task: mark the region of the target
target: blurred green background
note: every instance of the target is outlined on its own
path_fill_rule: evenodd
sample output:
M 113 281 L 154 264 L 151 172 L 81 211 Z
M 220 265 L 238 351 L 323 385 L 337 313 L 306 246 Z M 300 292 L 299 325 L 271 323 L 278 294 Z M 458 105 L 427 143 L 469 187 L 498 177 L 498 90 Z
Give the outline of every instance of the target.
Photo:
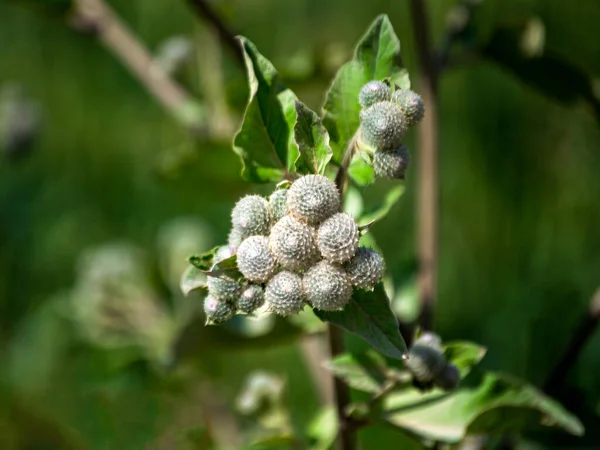
M 227 239 L 230 207 L 245 192 L 270 190 L 244 183 L 239 176 L 240 165 L 227 139 L 193 139 L 147 92 L 111 53 L 92 36 L 69 28 L 57 2 L 0 1 L 0 83 L 3 104 L 25 94 L 40 122 L 32 145 L 9 145 L 5 139 L 0 160 L 0 449 L 137 449 L 206 448 L 205 428 L 216 427 L 230 448 L 242 448 L 227 425 L 247 373 L 265 369 L 285 379 L 290 424 L 302 435 L 319 407 L 317 388 L 296 339 L 297 329 L 284 321 L 262 337 L 244 337 L 244 327 L 204 330 L 193 296 L 186 300 L 176 291 L 181 264 L 190 247 L 202 252 Z M 450 63 L 440 79 L 440 262 L 436 330 L 446 339 L 470 339 L 489 347 L 484 366 L 509 372 L 540 385 L 557 359 L 600 281 L 600 38 L 600 3 L 593 0 L 484 0 L 451 53 Z M 389 1 L 327 0 L 226 0 L 213 2 L 233 31 L 248 37 L 279 68 L 286 83 L 313 109 L 319 109 L 331 76 L 351 54 L 354 43 L 377 14 L 388 13 L 402 43 L 404 59 L 418 92 L 418 70 L 408 0 Z M 213 111 L 206 80 L 214 74 L 224 90 L 233 128 L 237 127 L 247 94 L 245 74 L 227 50 L 220 51 L 205 23 L 195 17 L 184 0 L 110 0 L 110 5 L 154 54 L 165 54 L 164 42 L 177 35 L 190 53 L 173 76 L 200 101 L 207 121 Z M 539 436 L 542 448 L 600 448 L 597 429 L 600 425 L 600 337 L 593 338 L 570 373 L 562 402 L 584 421 L 588 434 L 581 440 L 552 434 Z M 412 278 L 416 256 L 416 169 L 420 159 L 414 131 L 407 142 L 415 157 L 403 198 L 388 217 L 372 230 L 386 257 L 389 272 L 397 280 Z M 133 293 L 147 317 L 135 336 L 116 325 L 117 340 L 110 343 L 85 311 L 74 315 L 72 299 L 92 298 L 97 285 L 121 269 L 131 276 Z M 360 432 L 364 448 L 411 448 L 411 443 L 396 431 L 376 429 Z M 429 5 L 434 42 L 443 42 L 449 14 L 458 2 L 431 0 Z M 526 64 L 526 51 L 544 55 L 544 64 Z M 209 65 L 216 53 L 220 68 Z

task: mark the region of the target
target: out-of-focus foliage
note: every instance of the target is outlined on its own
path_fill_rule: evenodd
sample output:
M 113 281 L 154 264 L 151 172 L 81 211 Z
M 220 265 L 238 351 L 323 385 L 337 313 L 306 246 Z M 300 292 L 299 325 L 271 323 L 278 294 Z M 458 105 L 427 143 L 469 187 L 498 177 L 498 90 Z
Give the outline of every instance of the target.
M 177 270 L 161 267 L 167 259 L 156 241 L 163 226 L 176 216 L 201 217 L 212 228 L 216 242 L 225 241 L 231 203 L 250 187 L 239 178 L 240 162 L 227 144 L 193 142 L 95 38 L 70 31 L 59 15 L 30 1 L 0 2 L 0 85 L 18 84 L 38 106 L 44 125 L 27 155 L 10 164 L 4 151 L 0 160 L 0 448 L 62 448 L 111 449 L 210 445 L 236 447 L 237 428 L 211 429 L 204 417 L 228 410 L 251 369 L 267 370 L 285 378 L 288 404 L 295 406 L 290 426 L 303 436 L 319 407 L 310 373 L 293 336 L 299 329 L 285 321 L 277 321 L 269 334 L 248 339 L 234 329 L 203 329 L 203 317 L 194 310 L 194 293 L 187 304 L 172 288 Z M 600 42 L 594 37 L 600 9 L 595 1 L 483 0 L 469 26 L 470 35 L 454 49 L 440 85 L 441 155 L 440 273 L 436 328 L 445 337 L 475 340 L 490 349 L 482 364 L 540 384 L 551 368 L 598 283 L 600 268 L 600 207 L 600 133 L 594 111 L 600 74 Z M 352 45 L 376 14 L 387 12 L 402 43 L 403 62 L 412 72 L 417 69 L 408 2 L 311 1 L 234 1 L 215 3 L 235 30 L 251 39 L 281 70 L 281 78 L 312 110 L 319 110 L 331 75 L 350 57 Z M 153 301 L 170 314 L 181 310 L 177 302 L 190 305 L 189 320 L 174 345 L 174 367 L 161 375 L 136 350 L 98 348 L 83 337 L 63 307 L 78 279 L 74 270 L 83 250 L 116 241 L 128 241 L 146 253 Z M 587 435 L 579 440 L 546 432 L 529 437 L 549 447 L 593 446 L 598 442 L 600 341 L 593 339 L 569 377 L 566 393 L 558 398 L 585 423 Z M 371 232 L 382 246 L 394 285 L 400 287 L 415 274 L 415 170 L 409 173 L 403 198 Z M 198 25 L 184 2 L 112 0 L 111 5 L 153 51 L 172 36 L 195 36 Z M 248 93 L 243 71 L 224 53 L 223 70 L 228 103 L 239 119 Z M 389 428 L 376 427 L 358 433 L 364 448 L 415 448 L 411 441 Z M 205 98 L 197 75 L 205 46 L 194 42 L 194 61 L 176 77 L 201 100 Z M 451 2 L 429 2 L 435 41 L 441 41 Z M 543 50 L 532 44 L 523 46 L 523 34 L 533 19 L 544 26 Z M 381 200 L 377 186 L 367 189 L 364 202 Z M 356 351 L 367 344 L 351 338 L 347 344 Z M 407 145 L 417 151 L 413 132 Z M 412 166 L 418 167 L 418 150 Z

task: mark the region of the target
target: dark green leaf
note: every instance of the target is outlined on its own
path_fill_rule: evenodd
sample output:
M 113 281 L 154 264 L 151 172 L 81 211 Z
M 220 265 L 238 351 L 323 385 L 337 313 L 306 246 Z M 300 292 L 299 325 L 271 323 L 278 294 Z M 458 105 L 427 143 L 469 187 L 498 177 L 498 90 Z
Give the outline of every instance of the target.
M 276 182 L 281 180 L 289 168 L 293 168 L 298 155 L 298 150 L 292 137 L 292 127 L 296 120 L 295 106 L 293 100 L 295 96 L 291 91 L 280 86 L 278 73 L 270 62 L 258 52 L 255 46 L 245 38 L 240 38 L 245 60 L 249 84 L 249 100 L 245 111 L 242 125 L 234 139 L 234 149 L 241 158 L 243 165 L 242 175 L 244 179 L 255 182 Z
M 360 357 L 350 354 L 343 354 L 326 363 L 325 367 L 331 371 L 335 376 L 345 381 L 345 383 L 354 389 L 365 392 L 375 394 L 379 393 L 382 389 L 385 382 L 385 375 L 386 367 L 385 362 L 379 354 L 370 354 Z
M 356 47 L 353 59 L 342 67 L 337 74 L 328 92 L 323 109 L 323 122 L 331 137 L 334 162 L 340 163 L 346 148 L 359 127 L 359 118 L 360 106 L 358 102 L 358 95 L 361 89 L 368 81 L 388 79 L 402 88 L 410 88 L 408 73 L 402 61 L 400 49 L 400 43 L 387 16 L 381 14 L 371 25 Z
M 460 370 L 461 379 L 467 376 L 471 369 L 478 364 L 485 355 L 487 350 L 485 347 L 469 342 L 449 342 L 444 345 L 444 353 L 446 360 L 455 365 Z
M 212 267 L 214 255 L 215 255 L 219 248 L 220 247 L 216 247 L 205 253 L 198 255 L 192 255 L 188 258 L 188 262 L 193 266 L 198 269 L 202 271 L 208 270 Z
M 313 111 L 301 102 L 296 100 L 295 105 L 297 120 L 294 126 L 294 132 L 295 140 L 299 149 L 301 161 L 299 165 L 299 171 L 303 173 L 310 173 L 323 174 L 329 161 L 331 160 L 332 152 L 329 142 L 329 136 L 318 115 Z
M 407 348 L 398 328 L 398 322 L 390 307 L 390 303 L 385 292 L 382 283 L 378 283 L 372 292 L 355 289 L 353 296 L 348 305 L 341 311 L 326 311 L 314 310 L 316 315 L 323 321 L 328 321 L 346 330 L 359 336 L 368 342 L 376 349 L 385 355 L 397 359 L 402 359 L 407 352 Z
M 583 435 L 583 427 L 578 419 L 568 412 L 559 404 L 525 382 L 503 374 L 489 372 L 480 377 L 475 387 L 463 387 L 451 393 L 436 391 L 424 394 L 416 389 L 412 389 L 394 392 L 385 398 L 383 402 L 384 417 L 389 423 L 428 439 L 451 443 L 459 442 L 468 434 L 485 434 L 523 431 L 539 424 L 561 428 L 574 435 Z M 510 417 L 505 413 L 510 410 Z

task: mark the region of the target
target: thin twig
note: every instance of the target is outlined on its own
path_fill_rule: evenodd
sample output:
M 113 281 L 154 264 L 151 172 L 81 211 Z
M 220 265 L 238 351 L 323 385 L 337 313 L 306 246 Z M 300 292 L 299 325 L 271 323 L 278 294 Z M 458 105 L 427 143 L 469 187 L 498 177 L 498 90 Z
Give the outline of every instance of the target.
M 352 160 L 356 148 L 358 136 L 358 132 L 356 132 L 348 144 L 345 150 L 343 158 L 335 178 L 335 183 L 339 191 L 342 197 L 345 189 L 346 181 L 348 172 L 348 168 Z
M 244 57 L 239 42 L 236 38 L 235 35 L 223 21 L 218 14 L 206 0 L 188 0 L 188 2 L 198 16 L 209 23 L 215 30 L 224 46 L 226 46 L 232 53 L 236 59 L 241 65 L 243 67 L 245 66 Z
M 347 410 L 350 403 L 350 394 L 348 386 L 340 379 L 332 375 L 333 379 L 334 397 L 339 429 L 338 428 L 337 450 L 356 450 L 357 446 L 356 437 L 356 433 L 357 425 L 347 416 Z M 357 132 L 350 141 L 345 151 L 342 161 L 335 178 L 335 182 L 341 197 L 343 197 L 345 188 L 347 171 L 354 153 L 358 132 Z M 343 330 L 332 324 L 328 323 L 327 331 L 329 343 L 330 357 L 332 359 L 345 352 L 345 347 Z
M 433 323 L 433 311 L 435 306 L 438 256 L 437 228 L 438 224 L 438 154 L 437 85 L 437 73 L 430 50 L 429 35 L 429 25 L 427 16 L 425 0 L 411 0 L 411 8 L 413 27 L 419 58 L 421 73 L 420 93 L 424 102 L 426 113 L 419 127 L 420 153 L 419 151 L 418 202 L 419 207 L 418 218 L 419 239 L 418 244 L 419 266 L 418 283 L 421 308 L 420 325 L 425 330 L 431 330 Z
M 109 6 L 102 0 L 74 0 L 74 14 L 71 18 L 70 24 L 75 30 L 93 32 L 98 38 L 146 88 L 159 103 L 179 121 L 192 130 L 198 131 L 203 127 L 199 115 L 199 107 L 195 99 L 166 73 L 160 65 L 156 63 L 151 54 L 143 44 Z
M 592 298 L 587 312 L 581 319 L 563 353 L 543 385 L 543 389 L 546 393 L 551 394 L 559 393 L 564 385 L 567 376 L 569 371 L 576 362 L 583 349 L 595 331 L 600 321 L 600 286 Z

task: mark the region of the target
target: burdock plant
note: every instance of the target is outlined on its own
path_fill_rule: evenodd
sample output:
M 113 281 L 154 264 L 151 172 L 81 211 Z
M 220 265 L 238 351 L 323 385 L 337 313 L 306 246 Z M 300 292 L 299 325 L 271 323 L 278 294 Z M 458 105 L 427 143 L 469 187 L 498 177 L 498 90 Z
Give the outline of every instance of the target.
M 232 145 L 242 162 L 242 179 L 252 183 L 273 183 L 272 193 L 266 198 L 254 194 L 244 197 L 234 206 L 228 245 L 190 258 L 191 265 L 184 277 L 187 292 L 191 282 L 205 298 L 207 324 L 222 324 L 236 314 L 272 313 L 286 318 L 311 309 L 320 320 L 327 323 L 332 359 L 326 363 L 335 376 L 339 449 L 356 449 L 356 430 L 363 426 L 380 423 L 391 425 L 426 444 L 435 442 L 455 444 L 471 433 L 484 434 L 509 429 L 518 431 L 531 424 L 532 418 L 575 434 L 582 433 L 581 423 L 561 406 L 527 384 L 510 376 L 474 369 L 485 353 L 484 347 L 466 342 L 443 343 L 434 333 L 403 336 L 416 343 L 408 350 L 383 284 L 385 261 L 378 248 L 393 254 L 395 242 L 376 242 L 370 232 L 390 211 L 404 189 L 400 180 L 410 175 L 410 153 L 403 140 L 427 113 L 419 94 L 411 89 L 408 73 L 402 62 L 399 42 L 387 16 L 378 17 L 358 43 L 353 58 L 339 70 L 328 91 L 320 114 L 308 108 L 291 90 L 284 87 L 275 68 L 247 38 L 239 38 L 249 82 L 249 96 L 243 120 Z M 379 203 L 351 214 L 343 208 L 349 187 L 361 196 L 372 183 L 389 191 L 378 197 Z M 374 350 L 359 354 L 345 353 L 343 332 L 353 333 L 368 342 Z M 362 402 L 350 404 L 349 390 L 362 391 Z M 507 422 L 502 412 L 509 409 L 513 420 Z M 388 270 L 387 276 L 393 280 L 397 274 Z M 381 183 L 380 177 L 393 180 Z

